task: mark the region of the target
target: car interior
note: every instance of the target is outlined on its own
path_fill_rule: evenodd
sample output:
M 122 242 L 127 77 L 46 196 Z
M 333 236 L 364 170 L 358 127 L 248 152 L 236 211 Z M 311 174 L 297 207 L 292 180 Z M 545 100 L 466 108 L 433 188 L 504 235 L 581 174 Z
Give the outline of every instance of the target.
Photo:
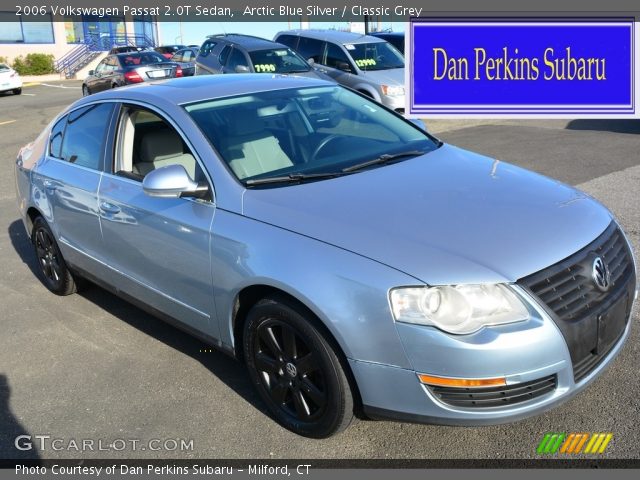
M 182 165 L 193 180 L 198 181 L 206 180 L 204 175 L 195 158 L 177 131 L 158 116 L 150 111 L 134 107 L 126 107 L 121 118 L 119 132 L 119 139 L 116 160 L 115 170 L 118 175 L 140 181 L 150 172 L 158 168 L 175 164 Z

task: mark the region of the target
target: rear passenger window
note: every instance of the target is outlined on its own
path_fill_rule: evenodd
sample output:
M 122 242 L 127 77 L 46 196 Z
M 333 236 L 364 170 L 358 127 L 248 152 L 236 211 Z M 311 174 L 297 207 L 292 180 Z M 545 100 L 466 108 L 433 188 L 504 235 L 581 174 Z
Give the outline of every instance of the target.
M 229 55 L 231 51 L 231 47 L 229 46 L 225 46 L 219 55 L 218 60 L 219 64 L 223 66 L 225 65 Z
M 281 35 L 275 40 L 279 43 L 281 43 L 293 49 L 294 50 L 296 50 L 296 42 L 298 37 L 293 35 Z
M 66 127 L 67 116 L 65 116 L 56 123 L 52 129 L 50 134 L 49 151 L 49 155 L 56 158 L 60 158 L 61 148 L 64 131 L 65 125 Z
M 104 103 L 86 107 L 76 110 L 68 115 L 67 127 L 64 133 L 60 157 L 64 160 L 81 166 L 98 170 L 101 169 L 105 138 L 114 104 Z
M 298 53 L 306 60 L 311 58 L 317 63 L 322 63 L 323 52 L 324 48 L 324 42 L 320 40 L 312 39 L 304 37 L 300 37 L 299 43 L 297 49 Z
M 199 54 L 203 57 L 204 57 L 208 56 L 215 47 L 217 43 L 218 42 L 210 41 L 211 40 L 204 42 L 204 43 L 200 49 L 200 50 Z

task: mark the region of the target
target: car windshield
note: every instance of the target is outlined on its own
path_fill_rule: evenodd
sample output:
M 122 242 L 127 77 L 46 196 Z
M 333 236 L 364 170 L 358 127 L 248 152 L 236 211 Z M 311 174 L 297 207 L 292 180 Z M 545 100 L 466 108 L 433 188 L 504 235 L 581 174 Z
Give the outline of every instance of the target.
M 385 41 L 380 42 L 349 44 L 344 45 L 356 64 L 361 70 L 368 71 L 392 69 L 404 67 L 404 59 L 398 50 Z
M 3 63 L 0 63 L 0 71 L 5 71 L 10 70 L 9 66 Z
M 153 63 L 168 62 L 169 60 L 160 54 L 155 52 L 148 51 L 148 52 L 131 53 L 126 55 L 122 55 L 119 57 L 121 62 L 123 66 L 130 66 L 143 65 Z
M 256 73 L 293 73 L 306 72 L 310 70 L 309 65 L 297 54 L 287 48 L 273 49 L 248 52 Z
M 410 123 L 376 103 L 341 86 L 322 86 L 268 91 L 189 104 L 185 108 L 236 177 L 247 186 L 282 186 L 278 179 L 297 181 L 314 180 L 349 174 L 420 156 L 439 147 L 440 142 Z

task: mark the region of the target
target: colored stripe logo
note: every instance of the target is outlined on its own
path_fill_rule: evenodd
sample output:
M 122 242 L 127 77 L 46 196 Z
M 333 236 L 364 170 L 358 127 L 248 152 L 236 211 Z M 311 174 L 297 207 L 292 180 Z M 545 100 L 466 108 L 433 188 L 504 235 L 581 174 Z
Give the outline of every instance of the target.
M 559 433 L 552 432 L 545 434 L 537 449 L 537 453 L 547 455 L 559 453 L 562 454 L 603 454 L 613 437 L 613 433 Z

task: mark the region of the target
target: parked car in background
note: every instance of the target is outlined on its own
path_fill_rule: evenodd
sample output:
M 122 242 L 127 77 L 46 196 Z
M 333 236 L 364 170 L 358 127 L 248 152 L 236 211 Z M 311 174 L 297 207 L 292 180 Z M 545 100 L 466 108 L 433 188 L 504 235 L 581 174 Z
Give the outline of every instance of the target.
M 235 73 L 268 73 L 289 74 L 332 80 L 328 76 L 316 70 L 299 55 L 286 46 L 275 42 L 254 36 L 237 34 L 210 35 L 200 48 L 196 61 L 196 75 Z
M 146 51 L 116 54 L 107 56 L 96 66 L 95 70 L 91 70 L 82 85 L 82 94 L 86 96 L 101 91 L 131 84 L 176 77 L 182 77 L 183 73 L 179 64 L 170 61 L 160 54 L 152 50 Z
M 200 48 L 189 47 L 184 49 L 179 50 L 169 59 L 173 62 L 178 63 L 181 67 L 183 72 L 183 76 L 193 76 L 195 73 L 195 62 Z
M 539 414 L 568 400 L 598 378 L 621 350 L 631 328 L 631 313 L 637 292 L 635 263 L 630 244 L 613 215 L 594 198 L 560 182 L 509 164 L 448 145 L 364 95 L 334 83 L 284 75 L 211 75 L 164 81 L 80 99 L 56 117 L 32 143 L 22 148 L 14 165 L 19 213 L 37 260 L 32 264 L 48 290 L 64 296 L 77 291 L 77 280 L 86 277 L 245 362 L 251 382 L 275 419 L 299 435 L 322 438 L 347 428 L 356 411 L 369 417 L 457 425 L 500 424 Z M 148 394 L 163 396 L 161 387 Z
M 109 52 L 109 54 L 127 53 L 136 52 L 147 50 L 149 49 L 145 47 L 133 46 L 128 45 L 130 46 L 121 46 L 113 47 Z
M 184 45 L 165 45 L 154 48 L 155 51 L 161 54 L 168 59 L 169 59 L 179 50 L 186 48 L 186 46 Z
M 20 75 L 11 67 L 4 63 L 0 63 L 0 93 L 11 91 L 14 94 L 19 96 L 22 92 L 22 81 Z
M 398 51 L 404 55 L 405 49 L 405 36 L 404 32 L 399 32 L 384 31 L 380 32 L 376 32 L 369 34 L 372 36 L 383 39 L 393 45 Z
M 316 65 L 321 65 L 320 71 L 327 74 L 337 82 L 369 96 L 375 100 L 400 113 L 404 113 L 405 101 L 404 78 L 404 59 L 398 50 L 382 39 L 350 32 L 331 30 L 292 30 L 278 33 L 273 40 L 283 44 L 296 51 L 304 58 Z

